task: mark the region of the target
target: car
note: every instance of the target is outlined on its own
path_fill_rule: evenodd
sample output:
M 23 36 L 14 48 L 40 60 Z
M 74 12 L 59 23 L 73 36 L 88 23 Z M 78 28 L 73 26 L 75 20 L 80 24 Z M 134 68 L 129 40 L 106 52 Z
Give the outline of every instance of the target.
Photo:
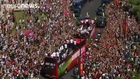
M 72 4 L 71 9 L 75 15 L 75 17 L 79 17 L 81 12 L 81 8 L 83 5 L 83 0 L 74 0 Z
M 75 9 L 81 9 L 84 4 L 84 0 L 75 0 L 73 1 L 71 7 L 73 12 Z
M 103 4 L 107 4 L 111 1 L 113 0 L 102 0 L 101 3 Z
M 99 17 L 101 18 L 97 19 L 96 23 L 96 27 L 103 28 L 106 26 L 106 22 L 107 23 L 105 18 L 103 17 Z
M 103 16 L 104 11 L 104 7 L 101 6 L 97 9 L 96 14 L 96 15 L 101 16 Z
M 75 14 L 75 17 L 80 17 L 81 10 L 80 9 L 76 9 L 72 12 Z

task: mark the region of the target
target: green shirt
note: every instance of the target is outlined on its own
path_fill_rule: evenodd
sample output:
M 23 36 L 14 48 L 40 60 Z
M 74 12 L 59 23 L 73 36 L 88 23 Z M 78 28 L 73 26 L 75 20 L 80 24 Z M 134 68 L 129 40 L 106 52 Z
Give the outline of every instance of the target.
M 104 56 L 104 51 L 101 52 L 102 56 Z
M 76 25 L 79 26 L 80 25 L 80 21 L 76 21 Z
M 97 20 L 96 16 L 94 19 L 95 20 Z

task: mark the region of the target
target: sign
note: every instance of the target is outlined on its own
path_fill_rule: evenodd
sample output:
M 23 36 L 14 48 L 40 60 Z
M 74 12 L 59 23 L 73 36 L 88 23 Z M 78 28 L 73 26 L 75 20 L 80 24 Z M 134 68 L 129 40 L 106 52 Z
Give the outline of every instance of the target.
M 79 55 L 80 57 L 80 52 L 81 54 L 85 52 L 85 47 L 84 45 L 81 49 L 80 51 L 80 49 L 72 56 L 72 60 L 76 59 Z
M 80 76 L 84 75 L 83 74 L 83 58 L 80 58 L 80 62 L 79 66 L 80 64 L 79 71 Z

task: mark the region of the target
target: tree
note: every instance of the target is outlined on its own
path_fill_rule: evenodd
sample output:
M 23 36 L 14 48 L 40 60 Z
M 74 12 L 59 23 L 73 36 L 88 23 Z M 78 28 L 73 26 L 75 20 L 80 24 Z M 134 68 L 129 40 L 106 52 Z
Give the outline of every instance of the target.
M 134 5 L 140 5 L 140 0 L 128 0 L 128 3 Z
M 133 11 L 135 16 L 137 16 L 137 12 L 139 12 L 139 6 L 133 6 Z

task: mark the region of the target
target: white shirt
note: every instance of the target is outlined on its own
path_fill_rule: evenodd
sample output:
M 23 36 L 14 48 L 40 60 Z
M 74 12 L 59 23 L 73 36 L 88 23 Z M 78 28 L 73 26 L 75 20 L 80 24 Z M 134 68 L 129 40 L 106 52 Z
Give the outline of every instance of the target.
M 61 46 L 62 50 L 64 49 L 64 46 Z
M 74 41 L 74 45 L 76 45 L 76 41 Z
M 45 52 L 45 56 L 48 56 L 47 52 L 46 54 Z
M 87 20 L 86 18 L 85 23 L 88 22 L 88 18 Z
M 82 75 L 81 79 L 85 79 L 84 75 L 83 77 Z
M 69 40 L 67 40 L 67 43 L 69 43 Z
M 90 27 L 88 27 L 88 31 L 92 30 L 92 28 Z
M 70 43 L 73 43 L 73 39 L 72 40 L 71 38 Z
M 66 58 L 66 54 L 64 52 L 63 57 L 64 58 Z
M 56 55 L 55 51 L 51 56 L 51 57 L 55 57 Z
M 67 48 L 67 44 L 63 45 L 66 47 L 64 48 Z
M 60 48 L 60 51 L 64 49 L 64 47 L 62 45 Z
M 61 52 L 56 52 L 57 56 L 58 57 L 59 57 L 59 53 Z

